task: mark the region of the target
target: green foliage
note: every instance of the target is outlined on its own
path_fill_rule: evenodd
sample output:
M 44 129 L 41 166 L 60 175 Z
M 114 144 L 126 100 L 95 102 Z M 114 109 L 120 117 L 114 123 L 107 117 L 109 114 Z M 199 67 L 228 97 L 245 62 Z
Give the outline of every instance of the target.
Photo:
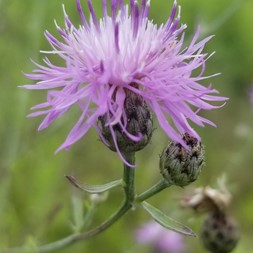
M 164 213 L 158 209 L 146 202 L 143 202 L 142 205 L 145 210 L 150 214 L 152 218 L 162 226 L 173 231 L 183 234 L 183 235 L 192 236 L 196 237 L 196 234 L 189 228 L 177 221 L 168 216 Z
M 112 181 L 108 183 L 101 185 L 96 185 L 82 184 L 78 183 L 74 177 L 72 176 L 66 176 L 70 183 L 76 187 L 81 190 L 92 194 L 96 194 L 103 193 L 109 190 L 110 190 L 115 187 L 122 185 L 122 180 L 118 180 Z
M 79 211 L 86 208 L 77 201 L 74 203 L 80 210 L 73 215 L 72 200 L 73 188 L 65 178 L 65 174 L 75 174 L 78 179 L 95 185 L 121 178 L 122 165 L 116 154 L 106 149 L 98 139 L 97 135 L 92 131 L 68 152 L 63 151 L 56 155 L 52 154 L 62 142 L 73 125 L 73 119 L 76 115 L 75 108 L 71 115 L 58 120 L 50 129 L 37 133 L 36 129 L 41 119 L 26 119 L 25 116 L 31 106 L 43 100 L 44 94 L 33 91 L 25 91 L 16 87 L 28 83 L 21 72 L 31 72 L 33 68 L 29 58 L 41 62 L 40 50 L 47 50 L 49 47 L 43 35 L 45 29 L 55 34 L 54 18 L 60 26 L 64 23 L 60 4 L 64 3 L 69 16 L 77 24 L 81 23 L 75 8 L 75 1 L 59 0 L 45 0 L 41 1 L 27 0 L 0 0 L 0 70 L 1 74 L 0 115 L 0 239 L 0 249 L 26 244 L 26 253 L 34 249 L 36 245 L 55 241 L 72 233 L 72 222 L 81 219 Z M 209 34 L 216 35 L 208 45 L 208 52 L 217 51 L 207 65 L 207 74 L 220 72 L 223 74 L 212 79 L 213 86 L 220 90 L 222 95 L 230 97 L 230 101 L 223 109 L 208 113 L 208 117 L 218 125 L 217 129 L 209 127 L 202 129 L 197 128 L 206 147 L 206 166 L 194 186 L 213 184 L 222 173 L 227 173 L 234 199 L 232 212 L 242 226 L 242 239 L 234 253 L 252 252 L 253 214 L 252 188 L 253 106 L 249 101 L 248 91 L 253 81 L 253 35 L 252 31 L 253 17 L 253 0 L 196 1 L 178 0 L 182 7 L 182 21 L 188 24 L 186 37 L 190 38 L 198 23 L 202 28 L 203 36 Z M 70 248 L 58 251 L 59 253 L 100 252 L 106 253 L 123 252 L 134 252 L 143 253 L 148 251 L 135 245 L 134 230 L 148 218 L 140 208 L 135 213 L 131 213 L 105 233 L 94 239 L 79 243 Z M 137 155 L 137 191 L 141 192 L 160 178 L 158 166 L 159 154 L 168 141 L 159 128 L 155 132 L 151 144 Z M 161 203 L 172 213 L 176 213 L 185 224 L 193 214 L 179 208 L 176 201 L 185 190 L 172 188 L 154 197 L 155 203 Z M 110 216 L 118 206 L 122 197 L 121 192 L 116 187 L 110 194 L 106 203 L 99 205 L 99 209 L 94 215 L 94 224 L 98 224 Z M 152 0 L 150 17 L 157 23 L 164 22 L 171 8 L 172 0 Z M 187 238 L 188 252 L 206 252 L 196 238 Z M 198 231 L 199 218 L 195 218 L 195 222 L 188 224 L 194 231 Z M 82 193 L 81 198 L 83 202 L 87 201 L 87 195 Z M 97 0 L 92 2 L 101 3 Z

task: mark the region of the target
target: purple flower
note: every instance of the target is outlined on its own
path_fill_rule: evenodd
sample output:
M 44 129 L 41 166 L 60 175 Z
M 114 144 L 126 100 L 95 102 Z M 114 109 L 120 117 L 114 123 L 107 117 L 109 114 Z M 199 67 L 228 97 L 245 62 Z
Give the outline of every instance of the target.
M 177 233 L 167 229 L 154 222 L 150 222 L 145 224 L 136 232 L 136 240 L 141 244 L 147 244 L 151 245 L 159 252 L 179 253 L 183 252 L 185 246 L 184 245 L 183 236 Z
M 38 130 L 46 128 L 55 120 L 67 112 L 72 106 L 77 105 L 80 109 L 81 116 L 70 132 L 65 141 L 58 150 L 67 149 L 85 135 L 91 127 L 95 127 L 101 137 L 101 131 L 97 126 L 97 121 L 100 116 L 106 116 L 106 123 L 110 128 L 118 153 L 124 162 L 124 160 L 118 147 L 113 127 L 117 125 L 125 135 L 134 141 L 139 141 L 143 136 L 130 134 L 126 126 L 128 121 L 124 107 L 127 94 L 131 91 L 144 99 L 146 103 L 155 114 L 160 125 L 167 135 L 173 140 L 182 144 L 181 134 L 186 132 L 200 140 L 200 137 L 188 123 L 189 120 L 202 127 L 205 123 L 215 126 L 212 122 L 198 115 L 200 110 L 208 110 L 220 107 L 209 104 L 210 101 L 223 101 L 227 98 L 212 95 L 219 92 L 210 86 L 206 87 L 198 83 L 211 76 L 203 76 L 206 61 L 211 55 L 202 52 L 205 45 L 211 38 L 211 36 L 198 42 L 199 30 L 198 28 L 189 46 L 183 49 L 185 25 L 180 25 L 180 9 L 175 1 L 170 15 L 165 24 L 158 26 L 148 19 L 150 0 L 142 0 L 140 5 L 136 0 L 130 0 L 130 6 L 124 5 L 123 0 L 111 0 L 110 6 L 106 0 L 102 0 L 103 12 L 103 18 L 98 20 L 95 14 L 91 0 L 87 0 L 91 20 L 86 19 L 79 0 L 77 0 L 77 8 L 83 24 L 75 28 L 64 10 L 65 22 L 65 28 L 61 28 L 56 24 L 61 40 L 57 39 L 46 30 L 45 35 L 53 50 L 45 53 L 57 55 L 66 63 L 62 66 L 54 65 L 48 58 L 44 58 L 44 66 L 34 63 L 37 67 L 32 74 L 26 74 L 27 78 L 35 80 L 35 84 L 22 86 L 27 89 L 48 90 L 46 101 L 31 108 L 34 112 L 28 116 L 32 117 L 46 115 Z M 200 69 L 200 74 L 194 74 L 196 69 Z M 110 15 L 106 10 L 110 8 Z

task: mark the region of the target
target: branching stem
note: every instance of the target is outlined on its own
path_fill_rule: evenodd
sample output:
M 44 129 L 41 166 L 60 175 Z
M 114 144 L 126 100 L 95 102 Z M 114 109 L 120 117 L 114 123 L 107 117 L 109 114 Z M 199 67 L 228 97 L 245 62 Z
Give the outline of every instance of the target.
M 97 227 L 86 232 L 73 234 L 55 242 L 37 247 L 37 249 L 33 252 L 40 253 L 53 252 L 53 251 L 68 247 L 74 243 L 79 241 L 88 239 L 97 235 L 104 231 L 113 225 L 117 221 L 126 213 L 130 210 L 135 203 L 139 203 L 147 199 L 166 188 L 170 185 L 163 180 L 159 181 L 159 182 L 148 190 L 136 197 L 135 190 L 135 181 L 134 183 L 135 175 L 135 169 L 132 168 L 124 164 L 123 185 L 124 193 L 125 197 L 124 201 L 122 205 L 112 216 Z M 135 165 L 135 153 L 127 153 L 124 154 L 126 161 L 130 164 Z M 23 253 L 25 249 L 20 247 L 18 248 L 8 249 L 2 253 Z

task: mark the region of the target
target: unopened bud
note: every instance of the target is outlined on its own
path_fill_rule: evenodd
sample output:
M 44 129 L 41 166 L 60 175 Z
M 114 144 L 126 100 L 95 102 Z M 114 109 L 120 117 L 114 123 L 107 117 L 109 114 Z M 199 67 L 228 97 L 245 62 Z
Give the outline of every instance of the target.
M 223 213 L 217 212 L 211 212 L 202 224 L 201 239 L 206 249 L 214 253 L 228 253 L 232 251 L 236 246 L 238 242 L 239 238 L 239 231 L 238 226 L 234 219 L 230 217 Z
M 181 186 L 185 186 L 196 180 L 198 177 L 204 164 L 204 151 L 203 147 L 199 141 L 195 138 L 186 133 L 183 137 L 183 141 L 184 141 L 188 148 L 183 147 L 180 143 L 176 143 L 173 141 L 169 143 L 169 144 L 163 151 L 160 158 L 160 171 L 166 181 L 170 184 Z
M 151 114 L 145 101 L 141 96 L 132 92 L 133 91 L 126 91 L 126 96 L 124 106 L 127 121 L 126 128 L 127 132 L 134 136 L 139 136 L 141 137 L 139 141 L 133 140 L 124 132 L 119 124 L 114 125 L 112 128 L 114 132 L 119 150 L 126 152 L 134 152 L 138 151 L 142 149 L 149 143 L 152 136 L 153 128 L 153 123 Z M 100 129 L 103 136 L 107 142 L 109 146 L 108 146 L 112 151 L 116 151 L 115 144 L 111 132 L 111 130 L 107 123 L 107 116 L 105 115 L 98 118 L 98 125 Z

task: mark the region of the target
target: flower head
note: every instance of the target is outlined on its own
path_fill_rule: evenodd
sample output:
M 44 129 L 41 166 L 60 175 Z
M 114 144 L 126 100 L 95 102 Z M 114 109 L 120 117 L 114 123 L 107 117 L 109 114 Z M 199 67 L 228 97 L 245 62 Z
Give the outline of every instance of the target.
M 159 225 L 158 223 L 154 222 L 150 222 L 145 224 L 142 227 L 136 231 L 136 240 L 141 244 L 148 244 L 153 246 L 159 252 L 179 253 L 183 252 L 184 248 L 184 245 L 183 236 L 180 234 L 167 229 Z
M 212 122 L 198 115 L 200 110 L 210 110 L 218 107 L 208 103 L 212 101 L 223 101 L 227 98 L 212 95 L 218 92 L 210 86 L 206 87 L 200 84 L 201 80 L 209 78 L 203 75 L 206 60 L 211 56 L 202 52 L 206 43 L 210 40 L 211 36 L 197 42 L 199 34 L 198 28 L 189 46 L 183 49 L 185 25 L 180 25 L 180 9 L 175 1 L 170 15 L 166 23 L 158 26 L 148 19 L 150 0 L 142 0 L 140 4 L 135 0 L 130 0 L 129 6 L 124 4 L 123 0 L 111 0 L 109 5 L 108 0 L 102 0 L 103 12 L 103 18 L 97 19 L 91 0 L 86 0 L 90 14 L 90 21 L 86 19 L 79 0 L 77 0 L 77 8 L 83 24 L 78 27 L 74 27 L 64 9 L 65 27 L 61 28 L 55 24 L 61 38 L 57 39 L 46 30 L 45 35 L 53 50 L 45 53 L 56 55 L 64 60 L 64 66 L 54 65 L 48 58 L 44 58 L 44 66 L 36 63 L 37 67 L 32 74 L 25 74 L 30 79 L 35 80 L 35 84 L 22 86 L 27 89 L 48 90 L 46 101 L 31 108 L 36 112 L 32 112 L 30 116 L 46 115 L 38 130 L 46 128 L 55 120 L 67 112 L 72 106 L 76 105 L 80 108 L 81 116 L 70 132 L 65 141 L 58 150 L 67 149 L 84 136 L 91 127 L 95 127 L 102 139 L 106 142 L 101 133 L 101 129 L 97 126 L 97 119 L 102 116 L 106 119 L 106 124 L 109 128 L 117 151 L 123 160 L 114 130 L 115 126 L 132 140 L 138 142 L 143 137 L 142 133 L 134 134 L 128 131 L 127 123 L 129 119 L 125 109 L 125 105 L 128 94 L 134 93 L 142 98 L 150 109 L 154 112 L 160 125 L 167 135 L 173 140 L 183 144 L 180 135 L 186 132 L 200 140 L 198 135 L 189 124 L 189 120 L 200 126 L 207 124 L 214 125 Z M 201 70 L 197 76 L 192 72 L 197 69 Z M 168 121 L 172 119 L 173 124 Z

